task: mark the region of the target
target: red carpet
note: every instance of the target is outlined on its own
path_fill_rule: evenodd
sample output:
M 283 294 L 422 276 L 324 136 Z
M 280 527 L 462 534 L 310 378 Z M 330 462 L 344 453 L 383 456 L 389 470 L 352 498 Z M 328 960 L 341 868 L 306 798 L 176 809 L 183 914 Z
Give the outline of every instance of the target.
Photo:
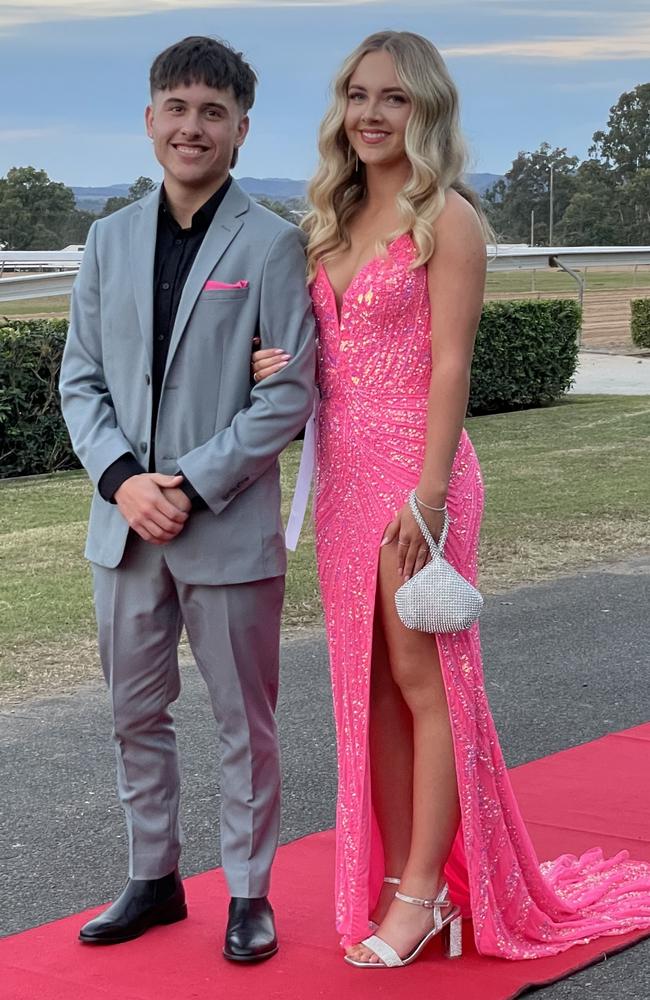
M 273 895 L 281 941 L 281 953 L 265 966 L 232 967 L 220 955 L 228 894 L 220 871 L 212 871 L 186 880 L 190 917 L 180 924 L 151 931 L 141 939 L 116 947 L 92 948 L 79 945 L 75 939 L 79 925 L 100 908 L 0 940 L 0 992 L 4 1000 L 214 1000 L 312 1000 L 316 998 L 412 1000 L 415 995 L 443 1000 L 502 1000 L 520 995 L 528 986 L 555 981 L 605 955 L 625 948 L 644 935 L 605 938 L 586 946 L 578 946 L 556 958 L 524 963 L 482 958 L 474 951 L 470 924 L 465 927 L 463 959 L 449 962 L 433 947 L 426 958 L 403 970 L 357 971 L 343 964 L 332 925 L 332 880 L 333 834 L 328 832 L 311 836 L 281 848 L 275 869 Z M 529 764 L 513 772 L 515 787 L 541 859 L 600 845 L 609 855 L 625 847 L 637 858 L 650 861 L 650 723 Z

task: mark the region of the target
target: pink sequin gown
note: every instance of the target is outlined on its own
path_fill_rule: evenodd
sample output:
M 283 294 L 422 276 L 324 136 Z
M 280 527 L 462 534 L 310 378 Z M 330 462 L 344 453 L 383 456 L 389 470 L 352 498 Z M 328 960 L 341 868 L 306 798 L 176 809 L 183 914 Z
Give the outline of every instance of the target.
M 331 664 L 339 769 L 336 852 L 336 921 L 345 945 L 368 935 L 368 916 L 384 876 L 381 840 L 372 810 L 368 748 L 369 678 L 379 544 L 385 527 L 418 481 L 424 453 L 427 398 L 431 376 L 430 313 L 425 266 L 409 270 L 416 249 L 407 233 L 389 245 L 387 257 L 374 259 L 355 277 L 344 296 L 339 324 L 334 293 L 321 266 L 311 288 L 319 334 L 319 376 L 322 398 L 319 421 L 315 516 L 317 556 Z M 552 955 L 597 936 L 650 927 L 650 865 L 631 862 L 625 852 L 606 860 L 597 848 L 578 858 L 565 855 L 540 867 L 513 794 L 486 697 L 477 625 L 467 632 L 437 637 L 453 733 L 462 822 L 446 872 L 453 896 L 472 917 L 477 948 L 481 953 L 517 959 Z M 470 440 L 463 431 L 454 464 L 447 498 L 452 526 L 445 554 L 468 579 L 475 580 L 483 494 L 480 468 Z

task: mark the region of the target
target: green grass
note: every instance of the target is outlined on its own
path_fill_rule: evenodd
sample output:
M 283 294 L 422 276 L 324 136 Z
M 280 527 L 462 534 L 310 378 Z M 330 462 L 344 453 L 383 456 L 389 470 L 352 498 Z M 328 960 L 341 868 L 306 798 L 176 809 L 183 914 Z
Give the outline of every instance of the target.
M 479 418 L 468 423 L 481 461 L 486 485 L 486 508 L 482 540 L 482 579 L 489 589 L 500 589 L 518 583 L 542 579 L 599 561 L 606 561 L 650 548 L 650 479 L 646 457 L 650 451 L 650 396 L 630 397 L 574 397 L 557 407 Z
M 553 408 L 474 418 L 467 423 L 484 471 L 487 501 L 482 540 L 481 582 L 484 590 L 494 592 L 650 549 L 650 479 L 646 458 L 650 452 L 650 397 L 593 397 L 574 397 Z M 0 486 L 0 695 L 22 695 L 71 687 L 95 673 L 94 631 L 89 569 L 82 555 L 91 490 L 83 473 L 66 473 L 31 481 L 6 482 Z M 313 552 L 313 530 L 308 520 L 297 553 L 290 554 L 284 628 L 289 631 L 321 624 L 321 615 Z M 282 458 L 286 516 L 301 447 L 294 443 Z
M 555 292 L 576 292 L 577 288 L 575 280 L 565 272 L 558 269 L 552 270 L 493 272 L 487 274 L 486 291 L 490 293 Z M 586 281 L 585 286 L 588 291 L 609 290 L 631 290 L 638 289 L 643 295 L 650 287 L 650 269 L 639 269 L 636 273 L 633 269 L 611 270 L 592 268 L 583 272 Z
M 36 317 L 59 318 L 68 316 L 70 307 L 70 299 L 68 295 L 55 296 L 0 303 L 0 317 L 15 318 L 19 317 L 26 318 Z

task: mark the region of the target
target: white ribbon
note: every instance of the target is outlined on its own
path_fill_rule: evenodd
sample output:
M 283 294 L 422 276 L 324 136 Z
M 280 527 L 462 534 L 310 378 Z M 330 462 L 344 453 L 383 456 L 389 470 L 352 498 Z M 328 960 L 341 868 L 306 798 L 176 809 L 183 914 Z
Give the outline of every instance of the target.
M 313 410 L 305 428 L 303 444 L 297 479 L 286 529 L 285 534 L 285 545 L 291 551 L 295 551 L 303 524 L 307 508 L 315 466 L 317 425 L 320 397 L 316 389 Z

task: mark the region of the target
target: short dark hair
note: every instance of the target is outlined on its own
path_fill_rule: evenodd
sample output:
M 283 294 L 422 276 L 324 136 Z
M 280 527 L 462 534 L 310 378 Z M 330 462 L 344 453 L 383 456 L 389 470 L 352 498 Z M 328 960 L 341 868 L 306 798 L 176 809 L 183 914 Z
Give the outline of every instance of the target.
M 242 54 L 237 52 L 226 42 L 205 36 L 190 36 L 170 46 L 155 58 L 150 71 L 150 92 L 168 90 L 180 85 L 190 86 L 194 83 L 201 83 L 218 90 L 231 90 L 245 113 L 253 106 L 257 76 Z

